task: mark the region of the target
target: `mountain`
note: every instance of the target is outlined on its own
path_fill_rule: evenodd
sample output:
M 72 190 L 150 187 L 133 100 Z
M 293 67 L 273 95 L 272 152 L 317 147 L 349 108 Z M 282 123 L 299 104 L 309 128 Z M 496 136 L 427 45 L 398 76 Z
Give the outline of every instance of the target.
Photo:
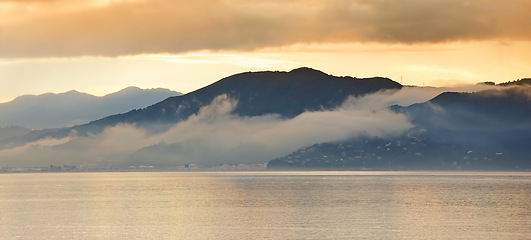
M 404 107 L 392 105 L 391 109 L 408 117 L 415 127 L 401 136 L 390 138 L 358 138 L 340 142 L 316 144 L 293 153 L 270 161 L 268 167 L 272 169 L 338 169 L 421 170 L 531 170 L 531 152 L 528 147 L 531 140 L 531 87 L 512 87 L 469 93 L 445 92 L 427 102 Z
M 134 123 L 138 124 L 165 123 L 173 123 L 181 121 L 198 112 L 200 108 L 211 103 L 215 97 L 225 94 L 239 103 L 233 113 L 243 116 L 256 116 L 268 114 L 279 114 L 287 118 L 294 117 L 305 111 L 314 111 L 338 107 L 348 96 L 358 96 L 388 89 L 400 89 L 402 85 L 387 78 L 378 77 L 361 79 L 350 77 L 340 77 L 329 75 L 317 70 L 305 67 L 286 72 L 273 71 L 255 72 L 248 72 L 234 75 L 220 80 L 208 86 L 182 96 L 173 97 L 141 110 L 112 116 L 96 121 L 85 126 L 102 124 L 107 125 L 113 125 L 117 123 Z
M 101 169 L 139 167 L 169 168 L 204 165 L 212 167 L 222 164 L 257 164 L 267 162 L 268 169 L 371 170 L 462 170 L 531 171 L 531 152 L 528 145 L 531 140 L 531 87 L 524 85 L 478 87 L 489 90 L 470 92 L 444 92 L 430 88 L 403 87 L 390 79 L 377 77 L 363 79 L 333 76 L 311 68 L 300 68 L 287 72 L 249 72 L 233 75 L 190 93 L 169 98 L 147 107 L 107 117 L 84 124 L 65 128 L 34 130 L 23 136 L 17 135 L 0 141 L 0 166 L 76 166 L 80 169 Z
M 86 123 L 92 120 L 102 118 L 114 114 L 129 111 L 132 109 L 142 108 L 170 97 L 182 94 L 165 89 L 148 89 L 144 90 L 136 87 L 128 87 L 118 92 L 99 97 L 88 94 L 75 91 L 71 91 L 57 94 L 49 93 L 38 95 L 26 95 L 18 97 L 11 101 L 0 104 L 0 126 L 4 126 L 17 125 L 29 128 L 39 129 L 48 128 L 56 128 L 81 124 Z
M 469 135 L 473 133 L 481 134 L 494 132 L 498 133 L 512 131 L 527 131 L 531 130 L 531 87 L 511 87 L 503 89 L 494 89 L 471 93 L 447 92 L 443 93 L 426 103 L 416 104 L 410 106 L 406 108 L 394 108 L 398 111 L 406 114 L 410 116 L 414 124 L 428 129 L 432 129 L 434 135 L 441 136 L 442 132 L 446 133 L 446 138 L 451 138 L 456 141 L 467 139 L 464 134 Z
M 184 95 L 172 97 L 143 109 L 135 109 L 126 113 L 109 116 L 89 123 L 68 128 L 64 128 L 53 131 L 46 130 L 42 131 L 35 131 L 28 135 L 28 139 L 34 140 L 46 137 L 65 137 L 73 130 L 82 135 L 90 133 L 98 133 L 107 127 L 114 126 L 121 123 L 133 124 L 140 127 L 163 126 L 158 132 L 166 130 L 165 126 L 170 126 L 175 123 L 182 121 L 193 115 L 198 113 L 201 108 L 208 105 L 218 96 L 225 94 L 239 103 L 233 113 L 242 116 L 257 116 L 269 114 L 278 114 L 286 118 L 294 117 L 305 111 L 315 111 L 334 108 L 340 105 L 350 96 L 359 96 L 376 92 L 381 90 L 396 89 L 401 89 L 402 85 L 387 78 L 377 77 L 360 79 L 351 77 L 340 77 L 329 75 L 314 69 L 303 67 L 288 72 L 272 71 L 239 73 L 220 80 L 208 86 Z
M 297 126 L 284 126 L 300 116 L 312 116 L 321 112 L 333 112 L 349 98 L 368 95 L 386 90 L 397 91 L 403 86 L 387 78 L 378 77 L 361 79 L 350 77 L 337 77 L 309 68 L 300 68 L 287 72 L 272 71 L 240 73 L 220 80 L 210 85 L 187 94 L 169 98 L 142 109 L 135 109 L 125 113 L 110 116 L 85 124 L 65 128 L 34 130 L 23 136 L 0 140 L 0 165 L 9 166 L 47 166 L 54 165 L 84 166 L 82 168 L 125 168 L 132 166 L 174 167 L 189 164 L 204 164 L 208 166 L 231 162 L 247 163 L 266 162 L 279 151 L 289 150 L 302 146 L 297 142 L 278 145 L 278 133 L 286 134 Z M 311 123 L 311 128 L 303 117 L 300 125 L 312 132 L 313 128 L 321 128 L 320 121 Z M 276 145 L 274 149 L 264 148 L 261 141 L 267 141 Z M 251 136 L 259 129 L 265 132 L 266 136 Z M 248 137 L 254 138 L 250 143 Z M 272 130 L 272 135 L 266 132 Z

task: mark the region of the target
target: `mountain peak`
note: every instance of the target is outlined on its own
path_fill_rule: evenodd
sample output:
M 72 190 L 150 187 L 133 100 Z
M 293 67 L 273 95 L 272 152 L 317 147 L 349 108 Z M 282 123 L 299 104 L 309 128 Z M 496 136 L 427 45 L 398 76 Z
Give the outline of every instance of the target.
M 290 73 L 296 73 L 313 74 L 320 74 L 329 75 L 323 72 L 322 71 L 307 67 L 299 67 L 301 68 L 297 68 L 290 71 Z
M 134 86 L 130 86 L 128 87 L 127 87 L 119 91 L 119 92 L 132 91 L 141 91 L 142 89 L 138 87 Z

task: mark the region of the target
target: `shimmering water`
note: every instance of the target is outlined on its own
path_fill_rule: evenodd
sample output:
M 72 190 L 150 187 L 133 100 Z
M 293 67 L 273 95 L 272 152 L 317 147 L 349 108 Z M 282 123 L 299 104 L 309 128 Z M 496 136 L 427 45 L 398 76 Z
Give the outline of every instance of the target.
M 531 175 L 526 173 L 478 173 L 358 172 L 292 172 L 206 173 L 150 172 L 146 173 L 56 173 L 0 174 L 0 239 L 531 239 Z

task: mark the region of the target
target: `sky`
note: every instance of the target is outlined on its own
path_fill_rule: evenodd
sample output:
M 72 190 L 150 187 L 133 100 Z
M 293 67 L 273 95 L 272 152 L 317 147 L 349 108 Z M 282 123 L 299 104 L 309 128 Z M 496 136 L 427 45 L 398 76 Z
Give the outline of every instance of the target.
M 310 67 L 338 76 L 368 77 L 379 76 L 388 77 L 405 85 L 432 86 L 453 86 L 487 81 L 504 82 L 531 76 L 531 0 L 500 1 L 496 0 L 289 0 L 198 0 L 192 1 L 168 0 L 0 0 L 0 102 L 9 101 L 23 94 L 57 93 L 75 90 L 101 96 L 131 86 L 146 88 L 166 88 L 184 93 L 196 90 L 230 75 L 247 71 L 277 70 L 286 71 L 303 66 Z

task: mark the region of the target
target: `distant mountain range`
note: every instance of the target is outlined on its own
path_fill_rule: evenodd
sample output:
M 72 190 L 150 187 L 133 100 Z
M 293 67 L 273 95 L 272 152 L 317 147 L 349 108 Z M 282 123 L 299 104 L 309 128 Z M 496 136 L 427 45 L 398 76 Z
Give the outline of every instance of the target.
M 34 130 L 23 136 L 0 139 L 0 148 L 5 150 L 37 141 L 55 138 L 59 139 L 68 137 L 74 139 L 51 147 L 29 147 L 32 154 L 43 150 L 52 160 L 56 151 L 67 152 L 77 148 L 81 159 L 81 149 L 90 154 L 82 164 L 92 163 L 106 166 L 125 167 L 132 165 L 152 165 L 156 167 L 168 167 L 199 163 L 193 159 L 214 158 L 209 164 L 226 164 L 223 159 L 239 159 L 231 153 L 222 153 L 222 146 L 233 144 L 235 151 L 245 152 L 249 158 L 257 157 L 275 144 L 275 136 L 279 136 L 278 142 L 283 142 L 282 137 L 291 137 L 280 133 L 303 125 L 332 130 L 344 123 L 330 118 L 345 116 L 346 126 L 357 130 L 356 134 L 346 134 L 352 130 L 344 129 L 345 135 L 339 130 L 334 134 L 348 137 L 319 137 L 318 133 L 314 139 L 339 139 L 335 141 L 303 140 L 303 149 L 292 149 L 293 153 L 275 158 L 268 163 L 268 169 L 401 170 L 494 170 L 529 171 L 531 167 L 531 152 L 528 145 L 531 140 L 531 88 L 526 79 L 510 82 L 505 86 L 494 86 L 489 90 L 474 92 L 445 92 L 428 101 L 405 106 L 391 104 L 383 106 L 384 110 L 374 109 L 367 106 L 379 101 L 368 102 L 367 98 L 381 98 L 405 90 L 402 85 L 390 79 L 379 77 L 369 78 L 337 77 L 309 68 L 301 68 L 286 72 L 271 71 L 239 73 L 187 94 L 171 97 L 145 108 L 131 107 L 128 112 L 109 116 L 88 123 L 65 128 Z M 132 145 L 127 151 L 121 152 L 93 149 L 87 150 L 88 146 L 97 145 L 102 141 L 119 149 L 119 144 Z M 253 143 L 245 142 L 245 138 L 229 139 L 244 134 L 253 135 L 255 131 L 266 131 L 258 136 L 273 139 L 265 145 L 257 145 L 261 140 L 255 136 Z M 233 108 L 215 110 L 220 97 L 235 104 Z M 213 139 L 220 136 L 223 142 L 203 143 L 209 139 L 209 133 Z M 386 127 L 391 129 L 395 124 L 399 126 L 394 134 L 386 134 Z M 110 136 L 124 142 L 106 141 L 104 137 Z M 287 124 L 279 130 L 272 123 Z M 127 128 L 124 124 L 140 129 L 146 133 Z M 114 126 L 118 132 L 103 132 Z M 216 118 L 217 114 L 227 114 L 231 117 Z M 374 120 L 377 131 L 369 129 Z M 195 158 L 182 153 L 192 153 L 200 157 Z M 206 120 L 200 118 L 206 113 L 211 114 Z M 319 124 L 339 124 L 336 126 L 321 126 Z M 98 144 L 89 143 L 92 138 L 96 139 Z M 424 91 L 421 87 L 408 90 Z M 126 132 L 138 138 L 134 141 Z M 390 118 L 382 121 L 374 117 Z M 260 126 L 253 130 L 246 127 Z M 245 151 L 246 147 L 257 151 Z M 2 160 L 2 153 L 0 149 L 0 165 Z M 340 115 L 328 114 L 336 111 Z M 301 128 L 311 132 L 312 128 Z M 325 135 L 327 131 L 316 131 Z M 292 119 L 297 125 L 290 125 Z M 243 133 L 235 134 L 240 129 Z
M 11 101 L 0 104 L 0 126 L 19 126 L 36 129 L 53 128 L 57 128 L 87 123 L 92 120 L 101 118 L 118 113 L 129 111 L 132 109 L 143 108 L 163 100 L 169 97 L 182 95 L 183 94 L 165 89 L 142 89 L 135 87 L 129 87 L 117 92 L 100 97 L 75 91 L 74 90 L 57 94 L 49 93 L 37 95 L 26 95 L 18 97 Z

